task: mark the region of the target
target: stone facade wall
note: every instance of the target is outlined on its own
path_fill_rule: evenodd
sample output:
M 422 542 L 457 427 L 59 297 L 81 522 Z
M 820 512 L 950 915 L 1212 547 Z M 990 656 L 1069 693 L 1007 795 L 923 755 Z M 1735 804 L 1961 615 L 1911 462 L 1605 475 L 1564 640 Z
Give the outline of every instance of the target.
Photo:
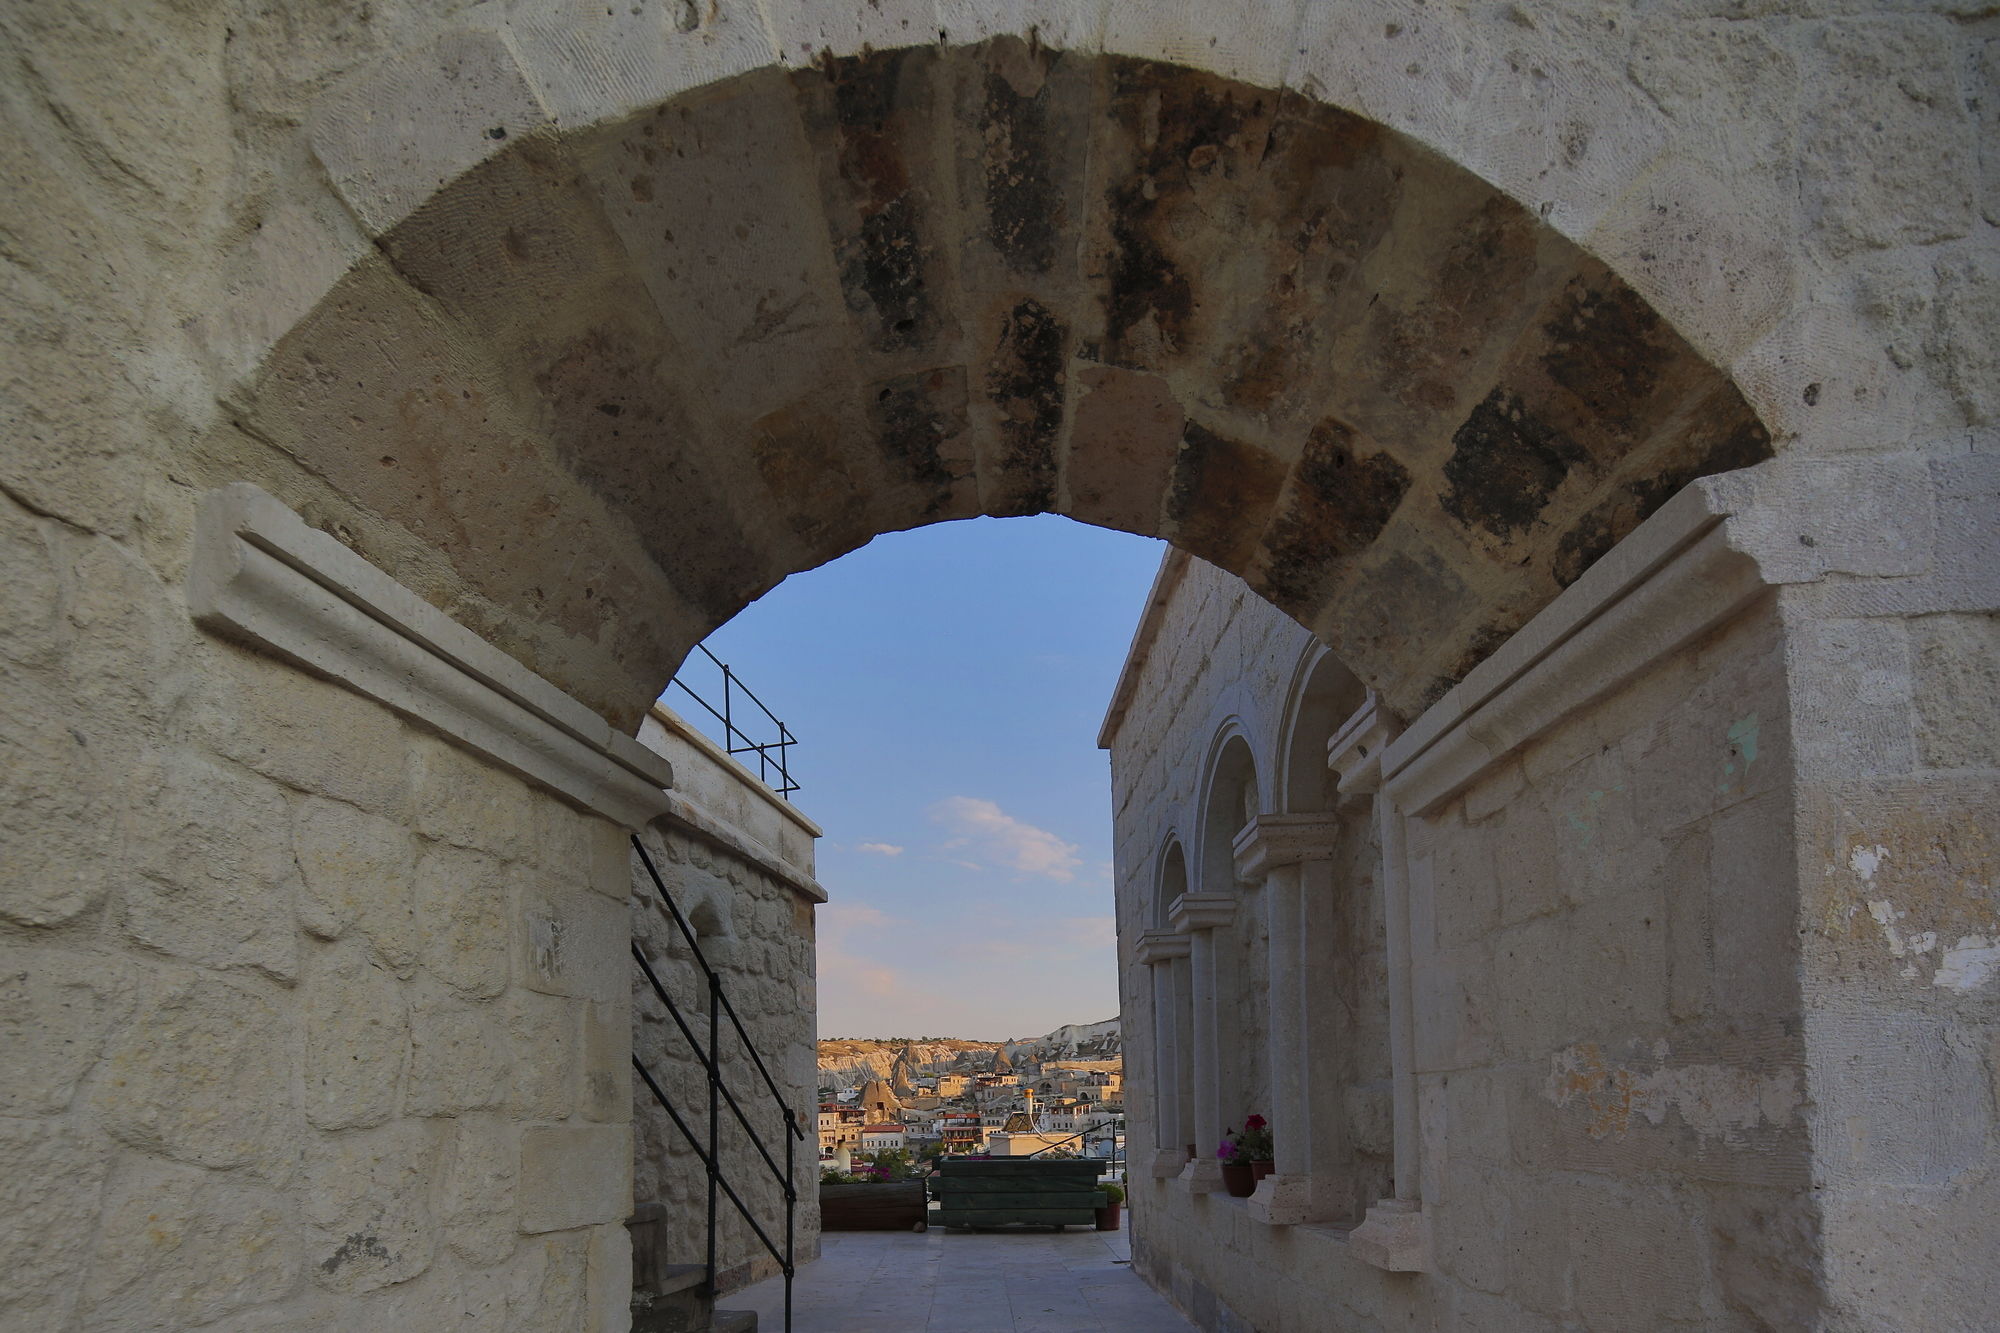
M 1819 1215 L 1812 1193 L 1800 1000 L 1786 687 L 1774 599 L 1769 598 L 1599 703 L 1580 709 L 1443 806 L 1410 823 L 1407 831 L 1422 1207 L 1431 1224 L 1434 1261 L 1423 1275 L 1386 1274 L 1355 1260 L 1341 1225 L 1268 1226 L 1222 1195 L 1188 1193 L 1180 1180 L 1139 1181 L 1132 1195 L 1140 1266 L 1206 1328 L 1309 1329 L 1396 1323 L 1411 1317 L 1461 1327 L 1802 1326 L 1822 1318 Z M 1207 733 L 1225 713 L 1265 738 L 1280 736 L 1286 683 L 1309 639 L 1223 574 L 1196 566 L 1168 606 L 1159 643 L 1171 646 L 1142 672 L 1114 752 L 1121 922 L 1143 910 L 1152 856 L 1191 800 Z M 1309 971 L 1308 1007 L 1330 1019 L 1391 982 L 1378 965 L 1351 979 L 1349 960 L 1332 956 Z M 1335 882 L 1381 908 L 1373 866 L 1350 866 Z M 1362 1140 L 1387 1153 L 1387 1105 L 1353 1118 Z M 1126 1013 L 1151 1017 L 1143 970 L 1127 968 Z M 1315 1116 L 1352 1117 L 1352 1107 L 1320 1093 Z M 1338 1045 L 1376 1046 L 1378 1034 L 1343 1033 Z M 1248 989 L 1230 998 L 1231 1008 L 1265 1003 Z M 1362 822 L 1354 847 L 1378 858 Z
M 114 536 L 87 534 L 0 498 L 13 606 L 4 621 L 6 850 L 0 858 L 0 1196 L 8 1280 L 0 1286 L 0 1326 L 20 1330 L 287 1327 L 611 1329 L 624 1296 L 629 1185 L 624 832 L 340 686 L 193 628 L 177 588 Z
M 758 1052 L 806 1134 L 792 1149 L 799 1204 L 793 1231 L 798 1263 L 818 1254 L 816 1094 L 816 980 L 813 906 L 825 896 L 810 879 L 817 828 L 678 723 L 664 727 L 658 713 L 642 735 L 669 756 L 685 789 L 735 812 L 734 819 L 693 822 L 672 818 L 660 821 L 645 836 L 658 870 Z M 636 1200 L 668 1205 L 663 1236 L 669 1263 L 701 1263 L 705 1252 L 706 1174 L 696 1155 L 642 1082 L 633 1086 Z M 690 1126 L 705 1136 L 708 1121 L 706 1075 L 665 1007 L 636 970 L 631 981 L 635 1048 Z M 632 883 L 632 932 L 700 1041 L 709 1041 L 705 979 L 648 876 L 635 862 Z M 727 1176 L 772 1241 L 783 1248 L 785 1208 L 779 1182 L 725 1105 L 721 1112 L 720 1160 Z M 786 1123 L 725 1015 L 719 1016 L 724 1073 L 744 1112 L 777 1165 L 786 1163 Z M 723 1294 L 777 1272 L 779 1266 L 725 1197 L 718 1204 L 717 1287 Z

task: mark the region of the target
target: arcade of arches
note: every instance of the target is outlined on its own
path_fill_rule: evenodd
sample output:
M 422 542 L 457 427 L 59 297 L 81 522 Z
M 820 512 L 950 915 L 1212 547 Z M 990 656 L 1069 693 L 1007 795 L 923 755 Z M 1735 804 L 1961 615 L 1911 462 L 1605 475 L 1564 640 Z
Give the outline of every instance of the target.
M 884 532 L 967 516 L 1045 512 L 1162 538 L 1201 562 L 1157 588 L 1106 731 L 1119 776 L 1120 941 L 1155 1177 L 1132 1198 L 1143 1265 L 1198 1322 L 1236 1327 L 1969 1327 L 1993 1307 L 2000 913 L 1994 848 L 2000 273 L 2000 20 L 1969 6 L 1516 6 L 1341 0 L 1176 6 L 998 0 L 217 4 L 0 5 L 6 442 L 0 449 L 5 866 L 0 878 L 6 1319 L 30 1328 L 438 1328 L 505 1318 L 512 1327 L 626 1327 L 632 1111 L 584 1066 L 623 1070 L 628 829 L 694 828 L 685 774 L 633 739 L 683 653 L 761 592 Z M 1295 1126 L 1266 1195 L 1230 1210 L 1173 1156 L 1228 1118 L 1223 1078 L 1257 1089 Z M 809 912 L 810 865 L 756 853 L 761 885 L 737 923 Z M 1550 823 L 1576 834 L 1533 904 L 1511 876 Z M 1352 1266 L 1338 1308 L 1297 1283 L 1329 1244 Z M 545 1077 L 560 1047 L 586 1081 L 573 1097 Z M 1507 930 L 1547 966 L 1493 963 Z M 806 960 L 771 995 L 811 991 Z

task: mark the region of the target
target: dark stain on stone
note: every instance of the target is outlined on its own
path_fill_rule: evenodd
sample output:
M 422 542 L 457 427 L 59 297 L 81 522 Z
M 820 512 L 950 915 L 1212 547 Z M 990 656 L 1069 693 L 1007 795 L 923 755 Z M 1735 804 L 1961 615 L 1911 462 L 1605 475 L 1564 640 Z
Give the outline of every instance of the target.
M 1134 150 L 1124 172 L 1106 188 L 1110 248 L 1103 297 L 1106 320 L 1100 358 L 1108 363 L 1145 369 L 1151 345 L 1170 355 L 1185 346 L 1199 303 L 1190 278 L 1174 259 L 1170 247 L 1176 217 L 1194 201 L 1196 178 L 1211 172 L 1230 175 L 1246 123 L 1264 113 L 1263 94 L 1189 69 L 1153 62 L 1107 57 L 1110 85 L 1107 114 L 1124 132 Z
M 1287 469 L 1278 459 L 1254 445 L 1224 437 L 1191 420 L 1186 423 L 1169 491 L 1166 517 L 1174 527 L 1174 544 L 1223 568 L 1240 573 L 1246 565 L 1265 522 L 1282 489 Z
M 349 1234 L 339 1247 L 318 1266 L 323 1273 L 332 1274 L 344 1265 L 359 1259 L 369 1259 L 392 1263 L 395 1257 L 376 1236 L 358 1232 Z
M 1385 304 L 1374 325 L 1385 391 L 1405 406 L 1432 412 L 1450 407 L 1456 400 L 1467 360 L 1478 356 L 1537 271 L 1537 224 L 1518 205 L 1496 193 L 1466 218 L 1439 262 L 1430 286 L 1393 306 Z
M 1268 563 L 1263 579 L 1271 595 L 1286 607 L 1304 607 L 1328 574 L 1331 565 L 1366 548 L 1383 530 L 1410 487 L 1410 473 L 1400 462 L 1379 449 L 1362 455 L 1356 446 L 1367 444 L 1348 424 L 1329 417 L 1315 427 L 1293 472 L 1289 504 L 1274 523 L 1267 539 Z
M 663 343 L 654 331 L 624 327 L 614 321 L 579 337 L 536 378 L 536 386 L 549 407 L 553 437 L 564 466 L 614 513 L 629 515 L 643 547 L 686 597 L 705 610 L 726 616 L 741 608 L 746 578 L 754 578 L 746 539 L 713 485 L 693 459 L 700 449 L 689 446 L 690 429 L 659 369 Z
M 959 365 L 914 372 L 869 385 L 865 394 L 869 419 L 893 477 L 937 491 L 925 514 L 933 517 L 948 505 L 952 484 L 960 478 L 947 461 L 940 445 L 965 434 L 967 394 L 965 369 Z
M 1621 283 L 1599 286 L 1572 278 L 1542 330 L 1550 342 L 1541 360 L 1550 379 L 1576 396 L 1602 420 L 1618 428 L 1630 428 L 1660 383 L 1665 365 L 1676 357 L 1678 338 L 1632 290 Z
M 1651 460 L 1651 472 L 1625 483 L 1576 522 L 1558 542 L 1551 561 L 1550 574 L 1562 588 L 1574 583 L 1586 569 L 1687 485 L 1701 477 L 1752 466 L 1773 456 L 1770 436 L 1732 386 L 1724 385 L 1697 411 L 1695 421 L 1684 427 L 1673 445 Z
M 1440 500 L 1446 512 L 1460 521 L 1504 540 L 1536 523 L 1552 495 L 1586 454 L 1583 449 L 1529 412 L 1517 395 L 1498 387 L 1476 407 L 1453 435 L 1454 452 L 1442 471 L 1450 489 Z
M 830 97 L 830 121 L 807 103 L 808 127 L 833 135 L 839 176 L 851 196 L 829 212 L 835 217 L 834 240 L 842 284 L 850 308 L 875 316 L 870 341 L 878 351 L 899 351 L 922 344 L 935 329 L 937 318 L 927 282 L 929 255 L 922 236 L 923 208 L 900 138 L 918 130 L 905 104 L 904 89 L 917 81 L 922 57 L 911 49 L 826 59 L 816 68 L 794 76 L 802 89 L 821 83 Z M 844 207 L 858 219 L 850 229 L 839 215 Z
M 1057 470 L 1057 445 L 1064 414 L 1064 368 L 1068 331 L 1059 318 L 1039 302 L 1031 298 L 1021 300 L 1008 314 L 986 376 L 986 394 L 997 412 L 1002 478 L 988 510 L 1001 517 L 1041 513 L 1054 505 Z
M 809 399 L 766 415 L 751 427 L 753 461 L 769 492 L 785 507 L 787 525 L 816 554 L 830 556 L 853 547 L 875 535 L 868 511 L 870 480 L 856 475 L 837 414 L 825 410 L 823 399 Z
M 987 70 L 980 127 L 985 147 L 981 168 L 983 193 L 992 244 L 1013 271 L 1034 274 L 1047 273 L 1053 266 L 1067 218 L 1062 197 L 1050 173 L 1054 163 L 1049 115 L 1050 84 L 1046 79 L 1033 96 L 1024 95 L 998 70 Z

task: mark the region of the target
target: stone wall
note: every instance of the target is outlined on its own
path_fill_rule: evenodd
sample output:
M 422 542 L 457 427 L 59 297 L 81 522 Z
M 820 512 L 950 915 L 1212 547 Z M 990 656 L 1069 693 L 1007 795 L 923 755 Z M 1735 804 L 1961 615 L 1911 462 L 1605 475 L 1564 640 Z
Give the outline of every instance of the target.
M 672 714 L 660 708 L 641 735 L 671 759 L 684 803 L 650 830 L 645 839 L 660 873 L 752 1042 L 806 1135 L 791 1144 L 799 1204 L 793 1233 L 799 1263 L 818 1254 L 816 1094 L 816 983 L 813 906 L 826 898 L 813 879 L 813 842 L 820 830 Z M 642 1082 L 634 1084 L 635 1199 L 668 1206 L 663 1232 L 666 1262 L 701 1263 L 705 1254 L 706 1174 L 694 1152 Z M 706 1135 L 708 1082 L 689 1045 L 642 975 L 631 978 L 635 1047 L 689 1126 Z M 706 981 L 647 873 L 635 862 L 632 883 L 632 931 L 700 1042 L 709 1041 Z M 721 1110 L 720 1160 L 726 1175 L 771 1240 L 783 1248 L 785 1208 L 779 1181 L 725 1105 Z M 786 1163 L 786 1120 L 724 1014 L 718 1016 L 724 1072 L 730 1087 L 776 1165 Z M 717 1287 L 723 1294 L 777 1272 L 779 1266 L 726 1197 L 718 1203 Z M 731 819 L 708 816 L 709 804 L 735 811 Z
M 1330 881 L 1408 919 L 1407 972 L 1329 954 L 1307 961 L 1307 1028 L 1351 1014 L 1355 996 L 1408 986 L 1409 1140 L 1325 1088 L 1313 1095 L 1314 1120 L 1349 1121 L 1397 1157 L 1396 1191 L 1423 1220 L 1415 1247 L 1398 1257 L 1322 1196 L 1303 1225 L 1273 1226 L 1257 1205 L 1206 1192 L 1194 1172 L 1134 1177 L 1134 1251 L 1141 1269 L 1206 1329 L 1305 1330 L 1418 1323 L 1455 1327 L 1805 1327 L 1869 1323 L 1850 1285 L 1910 1244 L 1926 1244 L 1933 1281 L 1912 1307 L 1912 1327 L 1970 1327 L 1992 1281 L 1972 1214 L 1989 1195 L 1992 1100 L 1967 1062 L 1992 1027 L 1977 911 L 1938 931 L 1923 905 L 1979 878 L 1978 816 L 1939 798 L 1961 789 L 1951 772 L 1926 804 L 1929 854 L 1859 838 L 1856 808 L 1835 854 L 1800 836 L 1799 819 L 1819 804 L 1800 774 L 1783 596 L 1772 590 L 1732 603 L 1717 590 L 1704 629 L 1680 639 L 1656 620 L 1667 649 L 1595 684 L 1543 661 L 1506 688 L 1544 697 L 1547 723 L 1510 742 L 1506 720 L 1474 726 L 1480 756 L 1451 783 L 1398 777 L 1402 903 L 1365 820 L 1368 786 L 1350 786 L 1340 833 L 1356 855 Z M 1111 724 L 1125 1012 L 1133 1030 L 1134 1087 L 1150 1087 L 1154 989 L 1144 966 L 1157 856 L 1189 822 L 1217 728 L 1240 725 L 1274 761 L 1285 741 L 1290 677 L 1312 641 L 1224 574 L 1195 564 L 1158 606 L 1155 648 L 1133 660 Z M 1861 1235 L 1856 1177 L 1896 1173 L 1908 1211 L 1907 1231 Z M 1878 1101 L 1839 1102 L 1856 1062 L 1900 1061 L 1906 1099 L 1896 1114 Z M 1858 1007 L 1855 987 L 1896 988 L 1885 967 L 1817 968 L 1811 952 L 1876 949 L 1901 975 L 1900 1006 Z M 1150 1144 L 1151 1097 L 1133 1097 L 1134 1141 Z M 1237 1009 L 1274 1002 L 1251 987 L 1227 996 L 1224 1029 Z M 1928 751 L 1961 766 L 1972 758 L 1931 730 Z M 1962 870 L 1939 867 L 1944 848 L 1974 849 Z M 1837 1124 L 1869 1126 L 1866 1149 L 1838 1137 Z M 1363 1033 L 1341 1032 L 1334 1051 L 1373 1045 Z M 1959 735 L 1975 749 L 1984 733 L 1970 721 Z M 1806 998 L 1844 991 L 1844 1009 Z M 1883 762 L 1871 745 L 1854 762 Z
M 624 945 L 627 854 L 623 831 L 343 686 L 193 628 L 176 587 L 112 536 L 87 534 L 0 498 L 13 609 L 4 619 L 6 848 L 0 868 L 0 1133 L 6 1137 L 0 1326 L 25 1330 L 290 1327 L 611 1329 L 622 1306 L 630 1190 Z

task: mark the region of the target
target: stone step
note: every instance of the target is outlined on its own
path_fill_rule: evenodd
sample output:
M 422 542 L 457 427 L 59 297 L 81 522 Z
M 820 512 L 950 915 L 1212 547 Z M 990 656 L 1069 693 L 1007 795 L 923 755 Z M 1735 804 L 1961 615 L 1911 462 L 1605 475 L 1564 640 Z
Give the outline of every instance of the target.
M 758 1313 L 752 1310 L 730 1310 L 716 1309 L 713 1314 L 713 1320 L 710 1326 L 710 1333 L 756 1333 L 758 1325 Z

